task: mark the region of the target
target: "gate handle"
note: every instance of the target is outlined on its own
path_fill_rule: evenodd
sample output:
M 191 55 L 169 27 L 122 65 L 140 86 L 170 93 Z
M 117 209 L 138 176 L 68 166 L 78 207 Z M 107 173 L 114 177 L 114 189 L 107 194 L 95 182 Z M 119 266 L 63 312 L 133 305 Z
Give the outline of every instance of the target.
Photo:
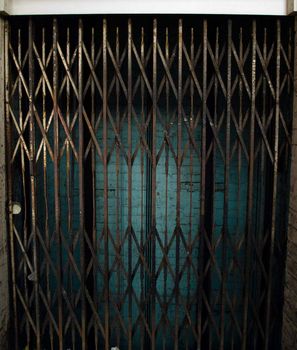
M 17 215 L 21 213 L 21 204 L 18 202 L 12 202 L 10 206 L 10 213 L 14 214 L 12 215 Z

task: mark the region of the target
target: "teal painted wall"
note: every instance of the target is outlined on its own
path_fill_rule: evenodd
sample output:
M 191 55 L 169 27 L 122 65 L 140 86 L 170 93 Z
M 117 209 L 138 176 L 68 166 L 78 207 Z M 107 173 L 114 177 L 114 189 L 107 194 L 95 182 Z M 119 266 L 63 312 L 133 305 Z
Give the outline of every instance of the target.
M 192 318 L 193 325 L 184 328 L 180 335 L 181 342 L 187 347 L 195 345 L 195 338 L 192 329 L 197 319 L 197 290 L 200 286 L 196 276 L 199 269 L 200 223 L 200 180 L 201 162 L 193 147 L 188 147 L 189 135 L 183 126 L 182 137 L 183 150 L 187 149 L 184 156 L 181 172 L 181 228 L 184 238 L 180 243 L 180 270 L 183 269 L 179 284 L 180 297 L 183 302 L 179 304 L 178 311 L 180 325 L 187 321 L 188 316 Z M 239 323 L 242 316 L 242 299 L 243 289 L 242 268 L 244 264 L 244 238 L 247 202 L 247 163 L 242 155 L 240 162 L 236 150 L 231 162 L 228 195 L 228 230 L 226 264 L 227 274 L 226 284 L 228 303 L 232 303 Z M 214 181 L 215 190 L 213 199 L 214 211 L 212 238 L 215 262 L 211 259 L 209 268 L 211 285 L 210 305 L 216 325 L 208 318 L 214 343 L 219 341 L 215 329 L 220 327 L 221 309 L 222 240 L 221 235 L 223 226 L 224 204 L 224 182 L 225 176 L 224 163 L 216 147 L 214 159 L 215 166 Z M 173 237 L 176 223 L 177 168 L 170 150 L 165 146 L 159 158 L 156 173 L 156 226 L 162 245 L 166 246 L 166 231 L 168 245 Z M 118 235 L 123 240 L 128 226 L 128 169 L 127 164 L 119 148 L 114 148 L 108 162 L 108 227 L 115 243 Z M 61 227 L 70 248 L 72 240 L 79 230 L 79 173 L 77 162 L 72 159 L 72 168 L 68 173 L 66 167 L 66 151 L 61 159 L 60 183 Z M 147 233 L 146 202 L 149 196 L 146 171 L 148 166 L 145 151 L 139 147 L 132 168 L 132 224 L 139 246 Z M 119 303 L 127 289 L 128 285 L 125 275 L 128 271 L 128 237 L 126 237 L 120 253 L 124 267 L 117 262 L 114 243 L 109 238 L 109 266 L 112 266 L 109 283 L 110 293 L 110 309 L 111 325 L 118 314 L 114 305 L 118 305 L 124 326 L 128 326 L 128 295 L 123 304 Z M 158 348 L 162 346 L 162 315 L 160 303 L 168 303 L 167 320 L 172 325 L 172 333 L 167 331 L 167 346 L 172 347 L 176 306 L 174 294 L 174 280 L 169 268 L 162 267 L 163 252 L 156 239 L 156 269 L 159 273 L 156 284 L 158 295 L 156 306 L 156 322 L 160 327 L 157 338 Z M 96 155 L 96 231 L 98 263 L 104 268 L 104 245 L 103 240 L 104 200 L 103 195 L 104 185 L 102 161 Z M 132 324 L 136 322 L 139 316 L 138 308 L 145 293 L 147 272 L 140 264 L 136 268 L 139 258 L 136 242 L 132 239 L 132 269 L 134 273 L 132 285 L 139 304 L 132 297 Z M 65 269 L 63 280 L 68 290 L 72 289 L 73 297 L 80 290 L 80 282 L 69 261 L 68 254 L 64 246 L 62 254 Z M 99 314 L 103 323 L 104 317 L 104 281 L 102 273 L 96 267 L 96 289 Z M 240 340 L 232 322 L 230 310 L 227 305 L 224 311 L 226 342 L 231 339 L 232 333 L 235 343 Z M 123 349 L 126 345 L 126 336 L 123 329 L 111 326 L 111 339 Z M 176 241 L 174 237 L 168 250 L 168 260 L 171 266 L 171 271 L 175 272 L 176 264 Z M 72 220 L 69 227 L 68 217 L 69 209 L 67 199 L 67 174 L 71 174 L 72 202 Z M 164 128 L 158 121 L 156 132 L 157 154 L 161 148 L 164 141 Z M 132 123 L 132 148 L 133 152 L 138 148 L 140 137 L 134 122 Z M 145 330 L 142 324 L 135 327 L 133 346 L 140 346 L 140 336 Z M 170 131 L 170 137 L 173 148 L 177 153 L 177 127 L 175 122 Z M 80 249 L 78 239 L 72 254 L 80 271 Z M 54 192 L 49 190 L 49 217 L 54 218 Z M 127 150 L 127 122 L 123 122 L 120 139 Z M 191 264 L 187 263 L 187 243 L 193 241 Z M 108 143 L 110 149 L 114 142 L 114 134 L 109 124 L 108 133 Z M 49 162 L 47 175 L 49 188 L 52 181 L 53 168 Z M 201 145 L 201 131 L 198 127 L 195 133 L 196 144 Z M 58 258 L 56 249 L 54 244 L 50 252 L 54 261 Z M 102 148 L 102 128 L 98 129 L 97 137 Z M 54 231 L 54 220 L 49 220 L 48 225 Z M 220 138 L 223 145 L 225 136 L 223 130 Z M 80 316 L 80 302 L 75 313 Z M 232 145 L 235 141 L 236 135 L 231 134 Z M 51 286 L 56 286 L 54 277 Z M 74 143 L 78 144 L 77 134 Z M 44 185 L 40 182 L 40 191 Z M 166 161 L 168 169 L 166 174 Z M 187 315 L 185 307 L 189 310 Z

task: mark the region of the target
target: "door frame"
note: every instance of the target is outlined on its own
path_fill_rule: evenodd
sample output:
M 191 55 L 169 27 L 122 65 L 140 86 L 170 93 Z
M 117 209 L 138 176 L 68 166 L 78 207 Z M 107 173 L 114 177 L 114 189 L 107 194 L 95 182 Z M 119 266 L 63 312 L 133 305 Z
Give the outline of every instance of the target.
M 5 123 L 5 110 L 6 106 L 5 101 L 6 88 L 5 83 L 5 78 L 7 70 L 7 39 L 7 21 L 4 17 L 0 16 L 0 94 L 0 348 L 4 350 L 8 349 L 8 340 L 10 312 L 9 311 L 9 281 L 8 246 L 9 242 L 8 238 L 7 221 L 8 216 L 7 209 L 7 196 L 6 161 Z

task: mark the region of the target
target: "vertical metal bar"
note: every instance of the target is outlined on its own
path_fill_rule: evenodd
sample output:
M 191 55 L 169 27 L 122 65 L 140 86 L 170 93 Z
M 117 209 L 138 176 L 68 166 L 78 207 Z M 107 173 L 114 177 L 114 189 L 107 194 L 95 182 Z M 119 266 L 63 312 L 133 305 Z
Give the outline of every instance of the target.
M 225 320 L 226 284 L 227 274 L 226 263 L 227 245 L 228 217 L 228 202 L 229 182 L 230 160 L 230 126 L 231 104 L 231 88 L 232 80 L 231 70 L 232 58 L 231 54 L 232 36 L 232 23 L 230 19 L 228 22 L 227 55 L 227 89 L 226 128 L 225 133 L 226 131 L 225 161 L 224 178 L 224 204 L 222 236 L 222 271 L 221 294 L 221 313 L 220 336 L 220 349 L 224 350 L 224 340 Z
M 260 232 L 263 230 L 264 233 L 263 223 L 262 225 L 265 213 L 265 174 L 266 154 L 265 150 L 266 150 L 265 144 L 263 138 L 261 141 L 261 179 L 261 200 L 260 219 L 261 221 Z M 266 95 L 267 91 L 267 81 L 264 73 L 263 72 L 263 77 L 262 102 L 263 105 L 262 110 L 262 125 L 266 125 L 266 111 L 267 99 Z M 267 64 L 267 30 L 268 29 L 264 28 L 263 57 L 265 64 Z
M 73 212 L 73 190 L 72 192 L 73 184 L 73 169 L 71 153 L 70 144 L 69 140 L 67 138 L 66 143 L 66 158 L 67 194 L 68 216 L 67 220 L 68 222 L 68 231 L 70 235 L 70 251 L 73 256 L 74 253 L 74 238 L 72 222 Z M 66 122 L 67 126 L 71 131 L 70 105 L 71 101 L 70 82 L 69 76 L 67 74 L 66 79 Z M 73 285 L 73 275 L 71 266 L 69 265 L 68 271 L 70 284 L 69 289 L 71 304 L 73 307 L 75 304 L 75 295 Z M 71 58 L 70 57 L 71 42 L 70 41 L 70 28 L 67 26 L 66 59 L 67 65 L 70 67 Z M 72 345 L 74 350 L 76 342 L 75 339 L 75 325 L 73 319 L 71 321 L 71 339 Z
M 203 280 L 203 292 L 207 298 L 208 307 L 205 301 L 203 308 L 202 309 L 202 319 L 204 323 L 202 326 L 203 337 L 202 338 L 202 348 L 210 348 L 212 339 L 210 329 L 210 325 L 206 318 L 209 318 L 209 311 L 213 306 L 211 302 L 212 301 L 211 294 L 211 267 L 210 263 L 211 257 L 211 253 L 207 247 L 208 244 L 215 251 L 215 246 L 212 242 L 213 221 L 214 217 L 213 212 L 213 208 L 215 204 L 213 199 L 215 187 L 214 174 L 214 161 L 212 145 L 215 143 L 210 123 L 206 120 L 205 141 L 205 148 L 206 152 L 205 159 L 205 191 L 204 214 L 204 230 L 205 234 L 203 238 L 205 240 L 202 260 L 204 273 Z M 211 107 L 211 111 L 215 114 L 215 105 L 211 106 L 216 100 L 217 96 L 211 97 L 208 93 L 204 92 L 203 97 L 207 106 L 207 102 Z M 208 85 L 207 80 L 208 72 L 206 72 L 206 89 Z M 212 117 L 215 122 L 216 122 L 217 115 Z M 207 47 L 210 44 L 207 38 Z M 208 95 L 211 99 L 208 103 Z
M 197 329 L 198 337 L 198 348 L 201 349 L 202 339 L 202 315 L 203 303 L 202 299 L 204 276 L 204 261 L 205 239 L 206 232 L 205 231 L 205 195 L 206 173 L 206 111 L 207 105 L 206 101 L 207 87 L 207 54 L 208 32 L 208 25 L 207 20 L 203 20 L 203 37 L 202 41 L 203 59 L 203 65 L 202 100 L 202 121 L 201 144 L 201 165 L 200 200 L 200 237 L 199 260 L 199 273 L 198 294 L 198 318 L 197 323 L 198 331 Z
M 267 238 L 268 231 L 270 231 L 270 215 L 266 215 L 272 210 L 272 190 L 273 184 L 270 177 L 266 175 L 273 173 L 273 165 L 270 159 L 267 159 L 266 145 L 262 138 L 260 145 L 260 166 L 257 175 L 260 179 L 257 183 L 257 204 L 256 202 L 257 210 L 257 230 L 255 234 L 255 241 L 261 246 L 262 262 L 263 266 L 267 266 L 267 270 L 269 270 L 268 264 L 269 246 L 270 242 Z M 261 119 L 262 125 L 266 126 L 266 109 L 268 102 L 270 99 L 267 95 L 267 82 L 264 69 L 261 73 L 261 75 L 258 79 L 263 78 L 262 87 L 262 108 Z M 258 284 L 257 296 L 265 293 L 267 286 L 267 280 L 263 275 L 260 267 L 259 266 L 255 279 Z M 261 324 L 265 330 L 266 300 L 261 300 L 256 303 L 258 313 Z M 262 334 L 259 330 L 259 327 L 255 327 L 253 332 L 254 344 L 254 349 L 258 346 L 262 348 L 264 347 L 265 339 L 262 338 Z M 267 55 L 267 28 L 264 28 L 263 49 L 263 60 L 267 70 L 268 68 Z M 268 132 L 267 135 L 270 140 L 272 133 Z
M 1 235 L 0 244 L 0 284 L 1 288 L 0 295 L 0 312 L 1 316 L 0 325 L 0 348 L 4 350 L 8 349 L 8 330 L 10 317 L 9 306 L 9 289 L 8 250 L 9 241 L 7 227 L 7 210 L 6 212 L 7 198 L 6 160 L 5 124 L 5 85 L 9 83 L 5 79 L 5 63 L 8 59 L 6 50 L 5 49 L 5 20 L 0 15 L 0 47 L 2 48 L 0 52 L 0 150 L 1 148 L 0 157 L 0 215 L 1 219 L 0 228 Z
M 28 192 L 26 168 L 25 160 L 24 147 L 23 141 L 21 144 L 21 165 L 23 193 L 23 207 L 24 219 L 23 223 L 24 227 L 23 232 L 23 242 L 25 249 L 28 249 L 28 217 L 30 220 L 30 208 L 28 208 L 28 202 L 27 198 Z M 23 97 L 23 87 L 21 79 L 19 79 L 18 86 L 18 99 L 19 104 L 18 108 L 19 116 L 19 126 L 22 133 L 24 129 L 23 110 L 22 112 L 23 107 L 22 103 Z M 22 51 L 21 28 L 18 31 L 18 60 L 21 65 L 22 63 Z M 27 344 L 31 344 L 30 323 L 27 317 L 25 320 L 26 324 L 26 330 Z M 24 294 L 25 301 L 28 305 L 29 303 L 28 282 L 27 278 L 24 278 Z M 24 276 L 28 276 L 28 264 L 25 263 L 23 271 L 24 272 Z
M 293 28 L 291 26 L 289 29 L 289 37 L 287 50 L 288 56 L 289 66 L 290 64 L 291 69 L 295 67 L 292 67 L 292 59 L 294 51 L 292 48 L 293 40 L 294 36 L 292 32 L 294 32 Z M 289 71 L 288 73 L 288 78 L 287 91 L 288 95 L 291 91 L 292 85 L 291 87 L 292 80 L 291 82 Z
M 118 144 L 116 146 L 116 247 L 119 257 L 121 253 L 121 244 L 120 223 L 120 183 L 119 185 L 120 179 L 120 148 Z M 116 75 L 116 124 L 117 132 L 120 136 L 120 90 L 119 79 Z M 117 268 L 117 297 L 118 303 L 120 302 L 121 290 L 121 278 L 120 261 L 118 261 Z M 119 27 L 116 27 L 116 60 L 118 67 L 120 64 Z M 121 335 L 120 330 L 120 325 L 118 322 L 116 329 L 116 334 L 117 346 L 119 347 Z
M 207 210 L 211 211 L 209 222 L 209 226 L 208 230 L 210 230 L 209 234 L 211 247 L 215 250 L 215 243 L 212 242 L 212 231 L 216 224 L 216 218 L 214 214 L 214 211 L 217 205 L 216 200 L 217 200 L 216 196 L 217 186 L 216 175 L 218 168 L 216 160 L 216 152 L 217 146 L 212 133 L 210 126 L 208 124 L 207 131 L 207 144 L 212 145 L 213 149 L 209 156 L 208 162 L 212 162 L 211 163 L 208 168 L 209 169 L 209 173 L 206 180 L 206 189 L 209 185 L 209 190 L 210 194 L 208 197 L 209 202 Z M 220 96 L 219 95 L 219 80 L 217 74 L 215 74 L 214 87 L 214 112 L 213 119 L 215 127 L 218 127 L 219 121 Z M 215 62 L 219 68 L 220 62 L 220 44 L 219 40 L 220 32 L 219 27 L 216 27 L 215 46 Z M 212 335 L 209 325 L 206 331 L 205 337 L 205 342 L 209 349 L 212 349 Z M 212 286 L 211 269 L 207 275 L 207 293 L 212 293 Z M 216 302 L 216 300 L 212 301 L 211 295 L 210 300 L 211 309 L 214 310 L 214 305 Z M 208 259 L 209 257 L 209 253 L 207 253 Z
M 9 23 L 6 19 L 4 26 L 4 54 L 6 58 L 5 61 L 5 120 L 6 124 L 5 126 L 6 136 L 7 144 L 6 142 L 7 172 L 7 188 L 9 211 L 9 232 L 10 250 L 11 268 L 11 272 L 13 300 L 13 315 L 14 323 L 13 321 L 15 336 L 13 340 L 13 344 L 17 350 L 19 347 L 19 317 L 17 301 L 16 282 L 15 250 L 15 240 L 13 228 L 13 216 L 11 208 L 13 199 L 12 196 L 13 177 L 11 160 L 12 150 L 12 136 L 10 114 L 9 110 L 10 106 L 10 85 L 9 54 L 10 28 Z
M 250 124 L 249 147 L 248 181 L 248 195 L 246 227 L 246 242 L 244 284 L 245 282 L 244 291 L 244 296 L 243 323 L 243 327 L 242 350 L 246 350 L 247 348 L 248 337 L 249 305 L 250 281 L 251 257 L 251 245 L 252 223 L 253 219 L 252 215 L 253 209 L 253 194 L 254 166 L 255 120 L 255 108 L 256 86 L 256 47 L 257 43 L 256 38 L 256 21 L 254 20 L 252 24 L 252 44 L 251 89 L 251 109 Z
M 53 99 L 54 121 L 54 191 L 55 213 L 55 231 L 57 243 L 58 254 L 57 269 L 58 275 L 57 288 L 58 310 L 58 320 L 59 342 L 59 349 L 63 350 L 63 346 L 64 342 L 63 338 L 63 313 L 62 290 L 62 254 L 61 239 L 60 224 L 61 220 L 60 211 L 60 191 L 59 146 L 59 128 L 58 105 L 58 51 L 57 47 L 58 35 L 58 25 L 57 20 L 58 19 L 54 18 L 53 23 Z
M 169 149 L 168 144 L 169 143 L 165 142 L 165 174 L 166 178 L 165 183 L 165 223 L 164 242 L 164 246 L 166 254 L 168 250 L 168 187 L 169 177 L 168 179 L 169 173 Z M 165 81 L 166 105 L 166 133 L 168 134 L 170 119 L 169 115 L 170 109 L 169 110 L 170 104 L 170 96 L 169 81 L 167 75 Z M 167 262 L 164 267 L 164 305 L 167 305 L 167 298 L 168 300 L 167 291 L 167 287 L 168 269 Z M 166 63 L 169 66 L 169 32 L 167 26 L 166 31 L 165 53 Z M 163 349 L 166 349 L 166 329 L 167 323 L 164 317 L 163 335 L 164 339 L 163 340 Z
M 48 190 L 47 171 L 48 173 L 47 164 L 47 150 L 45 140 L 43 143 L 43 193 L 45 212 L 44 224 L 45 236 L 45 245 L 49 253 L 51 249 L 50 247 L 49 226 L 49 221 L 48 198 Z M 43 76 L 42 83 L 42 118 L 43 126 L 44 130 L 47 130 L 47 121 L 46 98 L 46 82 Z M 47 301 L 50 306 L 51 304 L 50 276 L 50 264 L 47 258 L 46 263 L 46 287 Z M 42 63 L 45 68 L 46 66 L 46 53 L 45 32 L 45 28 L 42 28 Z M 52 322 L 49 322 L 49 328 L 50 346 L 52 350 L 54 348 L 53 331 Z
M 105 349 L 109 350 L 109 258 L 108 225 L 108 168 L 107 159 L 108 155 L 107 124 L 107 95 L 108 91 L 107 86 L 107 23 L 105 18 L 103 21 L 103 87 L 102 91 L 103 95 L 103 142 L 104 152 L 103 156 L 104 174 L 104 300 L 105 304 L 104 308 L 105 320 Z
M 216 224 L 216 218 L 214 212 L 216 205 L 216 201 L 215 194 L 217 190 L 216 173 L 219 172 L 217 168 L 216 159 L 216 150 L 217 148 L 216 143 L 213 137 L 212 132 L 208 126 L 208 130 L 211 138 L 208 142 L 212 142 L 213 151 L 212 152 L 212 177 L 211 182 L 212 190 L 210 203 L 212 211 L 211 216 L 210 227 L 211 231 Z M 213 118 L 215 127 L 219 126 L 218 125 L 219 113 L 219 105 L 220 107 L 219 98 L 219 81 L 217 76 L 215 73 L 214 92 L 214 114 Z M 215 57 L 216 63 L 219 67 L 220 55 L 220 44 L 219 40 L 220 36 L 220 31 L 218 26 L 216 29 L 215 53 Z M 208 348 L 211 349 L 212 347 L 212 337 L 210 331 L 210 326 L 208 326 L 206 337 L 206 342 L 208 342 Z M 208 275 L 208 293 L 211 293 L 212 290 L 211 285 L 211 269 Z M 212 247 L 214 247 L 214 243 L 210 242 Z M 214 303 L 210 302 L 212 308 L 213 310 L 213 304 Z M 212 233 L 209 234 L 212 235 Z
M 92 143 L 91 150 L 91 160 L 92 182 L 92 211 L 93 209 L 92 217 L 93 221 L 92 226 L 92 239 L 93 247 L 96 258 L 97 258 L 97 230 L 96 219 L 97 221 L 96 212 L 96 155 L 94 143 Z M 95 131 L 95 112 L 96 106 L 95 87 L 95 83 L 93 78 L 91 84 L 91 121 L 92 127 Z M 98 310 L 98 302 L 97 281 L 97 270 L 93 267 L 93 285 L 94 283 L 93 289 L 94 303 L 96 307 L 96 310 Z M 91 61 L 93 66 L 95 66 L 95 32 L 94 27 L 92 27 L 91 38 Z M 97 322 L 94 322 L 94 345 L 96 350 L 98 347 L 98 327 Z
M 141 148 L 141 229 L 140 246 L 142 251 L 144 251 L 144 192 L 145 187 L 144 182 L 144 153 L 143 142 L 140 146 Z M 145 91 L 144 80 L 141 75 L 141 125 L 144 126 L 145 124 Z M 140 282 L 141 286 L 140 297 L 140 304 L 144 306 L 144 267 L 141 263 L 140 270 Z M 145 58 L 144 33 L 144 29 L 142 26 L 141 31 L 141 62 L 144 67 L 145 65 Z M 141 350 L 145 348 L 144 340 L 145 342 L 145 326 L 143 320 L 141 323 L 141 329 L 140 334 L 141 338 L 140 345 Z
M 276 211 L 277 199 L 278 164 L 279 131 L 280 104 L 280 59 L 281 53 L 280 49 L 281 45 L 281 29 L 280 20 L 277 20 L 276 25 L 276 71 L 275 100 L 275 105 L 274 146 L 273 178 L 272 199 L 271 227 L 270 242 L 269 252 L 268 271 L 268 275 L 266 307 L 265 328 L 265 350 L 269 350 L 269 342 L 271 318 L 271 303 L 272 283 L 273 263 L 273 259 L 275 240 Z
M 241 160 L 242 154 L 242 150 L 240 141 L 238 139 L 237 144 L 238 149 L 237 156 L 237 197 L 236 195 L 237 207 L 236 216 L 237 220 L 236 235 L 237 239 L 241 234 L 240 219 L 240 215 L 242 215 L 240 205 L 242 196 L 241 195 L 241 178 L 242 158 Z M 240 74 L 239 77 L 239 85 L 238 89 L 239 99 L 239 108 L 238 123 L 240 132 L 242 131 L 243 115 L 243 80 Z M 242 31 L 242 27 L 240 27 L 239 34 L 238 39 L 239 37 L 239 59 L 241 66 L 243 63 L 243 41 L 242 39 L 243 35 Z M 234 339 L 235 327 L 231 327 L 231 344 L 232 350 L 234 349 Z M 235 307 L 237 299 L 235 291 L 232 297 L 232 303 L 233 307 Z
M 91 75 L 88 80 L 89 84 L 88 89 L 85 88 L 87 84 L 84 77 L 84 64 L 83 57 L 84 49 L 88 57 L 87 60 L 92 68 L 94 59 L 93 38 L 94 27 L 88 28 L 86 37 L 86 42 L 90 47 L 90 56 L 87 52 L 87 48 L 83 46 L 83 23 L 80 19 L 81 41 L 78 48 L 79 52 L 82 45 L 82 57 L 80 58 L 82 63 L 81 78 L 82 87 L 79 98 L 82 102 L 82 107 L 84 118 L 83 122 L 87 123 L 88 127 L 83 127 L 83 143 L 82 147 L 83 161 L 83 191 L 84 207 L 83 211 L 84 215 L 83 239 L 84 259 L 83 263 L 85 271 L 84 270 L 85 310 L 86 348 L 95 349 L 96 331 L 98 324 L 94 322 L 98 312 L 94 315 L 94 309 L 97 310 L 96 301 L 97 295 L 95 289 L 97 270 L 94 268 L 97 261 L 94 257 L 96 249 L 95 240 L 96 242 L 96 232 L 94 228 L 96 221 L 94 201 L 96 200 L 94 177 L 95 173 L 94 164 L 94 143 L 91 138 L 90 130 L 94 128 L 94 95 L 95 88 L 94 79 L 94 75 Z
M 189 228 L 187 240 L 187 250 L 189 255 L 190 253 L 190 258 L 192 258 L 192 246 L 191 248 L 192 240 L 193 216 L 193 174 L 194 176 L 193 167 L 193 148 L 191 140 L 189 134 L 188 136 L 189 150 L 190 154 L 189 175 L 190 177 L 189 192 Z M 194 133 L 194 83 L 192 75 L 190 81 L 190 118 L 189 123 L 190 131 L 193 135 Z M 190 314 L 191 302 L 191 266 L 188 260 L 187 275 L 187 309 Z M 190 55 L 191 63 L 194 67 L 195 64 L 194 61 L 195 57 L 194 34 L 194 30 L 192 26 L 190 37 Z M 189 337 L 186 336 L 187 340 L 186 341 L 186 349 L 189 349 Z M 189 322 L 187 320 L 187 325 Z
M 35 276 L 34 280 L 35 302 L 35 311 L 36 333 L 36 346 L 37 350 L 41 348 L 40 312 L 39 284 L 39 269 L 38 254 L 37 231 L 36 221 L 37 217 L 37 209 L 36 186 L 36 176 L 35 137 L 35 128 L 34 105 L 34 74 L 33 49 L 33 28 L 32 17 L 29 20 L 29 36 L 28 40 L 29 46 L 29 98 L 30 120 L 30 175 L 31 197 L 31 213 L 33 241 L 33 250 L 34 272 Z
M 175 342 L 174 346 L 175 350 L 178 350 L 179 346 L 179 293 L 179 285 L 180 263 L 180 238 L 181 222 L 180 218 L 181 184 L 181 168 L 182 150 L 181 146 L 182 140 L 182 61 L 183 39 L 183 24 L 180 18 L 178 26 L 178 102 L 177 110 L 178 108 L 177 140 L 177 184 L 176 207 L 176 258 L 175 281 Z
M 152 289 L 152 276 L 150 276 L 152 269 L 152 241 L 151 237 L 152 229 L 152 159 L 147 154 L 146 159 L 146 174 L 145 178 L 146 186 L 146 222 L 145 243 L 146 247 L 145 252 L 145 260 L 147 261 L 148 269 L 150 273 L 145 272 L 145 287 L 144 300 L 146 301 L 145 306 L 145 319 L 149 327 L 152 323 L 151 311 Z M 147 115 L 146 117 L 148 125 L 147 129 L 146 136 L 148 147 L 152 154 L 152 118 L 150 113 L 152 113 L 147 105 Z M 153 38 L 152 42 L 153 50 L 152 65 L 154 68 L 154 60 L 157 61 L 157 40 L 155 39 L 158 33 L 154 33 L 157 29 L 157 23 L 155 24 L 153 20 Z M 151 348 L 152 338 L 146 330 L 145 335 L 144 343 L 145 349 Z
M 132 133 L 131 125 L 132 113 L 132 29 L 131 18 L 128 21 L 128 100 L 127 113 L 128 123 L 128 153 L 127 151 L 128 159 L 128 235 L 128 274 L 129 278 L 128 283 L 128 315 L 129 320 L 128 335 L 128 346 L 129 350 L 132 350 L 132 197 Z
M 67 186 L 67 199 L 68 213 L 67 217 L 68 225 L 68 232 L 72 231 L 72 209 L 71 186 L 71 165 L 70 160 L 71 162 L 70 153 L 70 144 L 68 139 L 66 139 L 66 169 L 67 177 L 66 181 L 67 183 L 66 188 Z M 69 77 L 67 74 L 66 79 L 66 123 L 68 128 L 70 128 L 70 84 Z M 71 28 L 67 27 L 66 51 L 66 61 L 68 66 L 70 66 L 70 29 Z
M 157 41 L 158 43 L 157 34 L 157 21 L 158 20 L 154 19 L 153 24 L 153 88 L 153 98 L 152 121 L 152 199 L 151 203 L 152 207 L 151 212 L 152 217 L 151 222 L 151 247 L 152 255 L 151 253 L 152 279 L 152 298 L 151 309 L 152 307 L 151 328 L 152 337 L 151 344 L 151 349 L 156 349 L 156 164 L 156 132 L 157 124 L 156 126 L 157 106 Z
M 80 237 L 80 256 L 81 278 L 81 308 L 82 306 L 81 315 L 82 339 L 81 338 L 82 345 L 82 349 L 85 350 L 87 347 L 86 328 L 87 319 L 86 310 L 86 284 L 85 241 L 84 234 L 85 236 L 85 209 L 84 186 L 84 131 L 83 108 L 83 53 L 82 49 L 83 45 L 83 24 L 81 19 L 79 19 L 78 38 L 78 102 L 79 124 L 79 152 L 78 156 L 79 174 L 79 203 Z

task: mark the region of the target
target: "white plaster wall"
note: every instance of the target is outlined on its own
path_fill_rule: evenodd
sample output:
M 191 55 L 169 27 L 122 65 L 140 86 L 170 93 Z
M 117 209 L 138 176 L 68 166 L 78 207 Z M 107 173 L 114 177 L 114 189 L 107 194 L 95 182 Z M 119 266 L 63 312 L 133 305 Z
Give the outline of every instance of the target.
M 7 12 L 7 8 L 8 0 L 0 0 L 0 13 Z
M 104 14 L 129 13 L 149 13 L 156 14 L 161 13 L 200 14 L 244 14 L 287 15 L 289 6 L 288 2 L 297 1 L 297 0 L 8 0 L 8 12 L 13 15 L 30 14 L 85 14 L 100 13 Z M 2 2 L 6 0 L 0 0 Z
M 288 2 L 288 13 L 297 12 L 297 0 L 287 0 Z

